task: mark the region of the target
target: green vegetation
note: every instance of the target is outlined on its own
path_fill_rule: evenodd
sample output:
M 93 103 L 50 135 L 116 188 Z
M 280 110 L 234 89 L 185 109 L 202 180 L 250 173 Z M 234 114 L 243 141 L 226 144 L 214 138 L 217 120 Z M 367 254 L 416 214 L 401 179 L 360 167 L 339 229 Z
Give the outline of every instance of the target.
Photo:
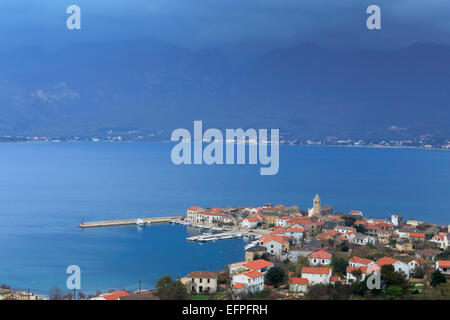
M 185 300 L 189 297 L 185 285 L 178 278 L 175 282 L 170 275 L 166 275 L 159 279 L 156 284 L 157 291 L 157 295 L 163 300 Z
M 431 276 L 431 286 L 435 287 L 441 284 L 443 284 L 447 283 L 447 279 L 445 275 L 443 274 L 438 270 L 437 270 L 433 272 Z
M 345 275 L 346 273 L 346 269 L 348 265 L 348 260 L 344 258 L 340 257 L 334 257 L 332 261 L 331 266 L 335 274 L 336 273 L 337 273 L 341 275 Z
M 285 271 L 285 270 L 280 267 L 275 266 L 268 270 L 265 277 L 265 283 L 268 285 L 272 286 L 277 287 L 282 284 L 287 280 L 287 275 Z

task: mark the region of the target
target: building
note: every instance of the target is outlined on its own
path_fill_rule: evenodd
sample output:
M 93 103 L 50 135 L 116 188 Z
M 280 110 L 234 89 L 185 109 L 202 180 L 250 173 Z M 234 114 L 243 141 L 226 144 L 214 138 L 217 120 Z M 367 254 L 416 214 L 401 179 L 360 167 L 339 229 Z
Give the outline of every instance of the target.
M 251 261 L 255 260 L 255 256 L 260 257 L 265 253 L 267 252 L 267 248 L 263 246 L 255 245 L 257 246 L 250 247 L 249 249 L 245 250 L 245 260 L 247 261 Z
M 440 249 L 444 249 L 444 250 L 448 248 L 449 236 L 449 234 L 443 233 L 439 233 L 432 237 L 433 238 L 429 241 L 436 244 Z
M 129 296 L 129 293 L 124 290 L 119 290 L 121 291 L 111 291 L 107 293 L 101 294 L 97 296 L 90 299 L 91 300 L 121 300 L 122 296 L 123 297 Z
M 331 264 L 332 256 L 332 254 L 323 250 L 319 250 L 311 254 L 308 258 L 311 267 L 312 266 L 327 265 Z
M 355 233 L 356 231 L 356 229 L 351 227 L 341 226 L 337 226 L 333 229 L 335 230 L 342 234 L 349 233 Z
M 277 217 L 276 220 L 276 224 L 274 225 L 281 227 L 286 227 L 287 225 L 287 221 L 291 219 L 291 217 L 287 216 L 280 216 L 282 217 Z
M 272 254 L 280 258 L 282 255 L 286 254 L 289 249 L 289 242 L 287 237 L 281 236 L 271 233 L 260 237 L 259 241 L 261 246 L 267 247 L 266 248 L 268 253 Z
M 425 242 L 425 234 L 423 233 L 416 233 L 413 232 L 409 233 L 409 239 L 413 242 Z
M 410 270 L 408 264 L 392 258 L 388 257 L 383 257 L 375 262 L 380 268 L 384 265 L 393 265 L 396 272 L 403 272 L 406 276 L 408 279 L 410 276 Z
M 254 216 L 246 218 L 242 221 L 241 226 L 245 228 L 256 228 L 261 221 L 262 223 L 262 219 L 258 217 Z
M 244 292 L 249 292 L 253 293 L 261 291 L 264 289 L 264 274 L 260 272 L 253 270 L 254 271 L 245 272 L 237 274 L 232 277 L 232 282 L 231 284 L 235 293 Z
M 192 206 L 187 209 L 187 218 L 191 221 L 195 221 L 196 219 L 196 213 L 205 211 L 204 210 L 204 209 L 198 206 Z
M 357 216 L 360 218 L 364 217 L 363 216 L 363 215 L 362 211 L 358 210 L 352 210 L 350 213 L 350 215 Z
M 189 273 L 186 277 L 186 287 L 188 292 L 205 293 L 205 292 L 210 293 L 215 293 L 217 290 L 217 274 L 212 272 L 204 271 L 196 271 Z
M 362 258 L 355 256 L 353 256 L 353 257 L 349 259 L 349 266 L 354 267 L 367 267 L 372 265 L 376 263 L 375 262 L 371 260 L 366 258 Z
M 284 235 L 290 238 L 292 238 L 294 243 L 298 243 L 302 241 L 304 229 L 302 227 L 298 226 L 299 227 L 293 227 L 283 230 Z
M 381 244 L 389 244 L 391 236 L 392 236 L 392 231 L 388 230 L 379 230 L 378 233 L 377 238 L 377 242 Z
M 391 223 L 395 226 L 397 227 L 399 224 L 401 220 L 401 217 L 400 216 L 396 214 L 392 214 L 391 217 Z
M 289 291 L 298 293 L 302 293 L 306 292 L 308 283 L 308 279 L 304 278 L 292 277 L 289 280 Z
M 263 259 L 259 259 L 247 263 L 243 266 L 246 268 L 251 271 L 256 271 L 260 272 L 264 274 L 271 268 L 275 265 L 271 262 L 267 261 Z
M 366 245 L 370 243 L 371 244 L 375 245 L 376 241 L 375 237 L 372 236 L 359 233 L 356 233 L 354 237 L 350 240 L 350 243 L 358 245 Z
M 415 220 L 410 220 L 406 222 L 406 224 L 412 226 L 417 227 L 419 226 L 419 222 Z
M 317 193 L 313 200 L 313 215 L 320 215 L 321 213 L 321 200 L 318 194 Z
M 436 270 L 438 270 L 442 273 L 446 275 L 450 275 L 450 261 L 442 260 L 438 260 L 436 263 Z
M 401 239 L 396 242 L 396 247 L 399 251 L 404 252 L 412 251 L 414 250 L 411 242 L 405 239 Z
M 423 265 L 424 261 L 424 259 L 413 259 L 415 260 L 411 260 L 408 264 L 410 271 L 411 274 L 414 270 L 422 265 Z
M 308 284 L 312 285 L 319 284 L 329 284 L 331 275 L 332 275 L 332 271 L 330 268 L 324 267 L 304 267 L 301 271 L 301 276 L 302 278 L 306 278 L 308 282 Z
M 366 266 L 362 266 L 358 267 L 348 266 L 346 269 L 346 275 L 347 273 L 346 280 L 347 284 L 348 284 L 352 282 L 357 281 L 357 277 L 353 276 L 354 271 L 361 270 L 361 278 L 360 280 L 362 281 L 369 275 L 379 270 L 378 266 L 374 264 L 373 264 L 372 265 L 368 267 Z

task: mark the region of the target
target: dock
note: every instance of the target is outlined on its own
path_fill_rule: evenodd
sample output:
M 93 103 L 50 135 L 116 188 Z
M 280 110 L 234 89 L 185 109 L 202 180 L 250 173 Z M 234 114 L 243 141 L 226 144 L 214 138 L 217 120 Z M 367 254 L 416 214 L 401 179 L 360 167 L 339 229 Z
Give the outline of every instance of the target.
M 203 234 L 198 236 L 194 236 L 186 238 L 187 241 L 192 241 L 203 242 L 221 240 L 235 238 L 240 238 L 247 234 L 241 232 L 231 231 L 232 232 L 227 232 L 211 234 Z
M 113 220 L 105 221 L 87 222 L 83 222 L 77 227 L 81 228 L 104 227 L 114 226 L 129 225 L 136 225 L 137 219 L 126 219 L 122 220 Z M 142 218 L 137 218 L 146 224 L 161 223 L 168 223 L 172 221 L 180 220 L 185 216 L 170 216 L 168 217 L 164 217 Z

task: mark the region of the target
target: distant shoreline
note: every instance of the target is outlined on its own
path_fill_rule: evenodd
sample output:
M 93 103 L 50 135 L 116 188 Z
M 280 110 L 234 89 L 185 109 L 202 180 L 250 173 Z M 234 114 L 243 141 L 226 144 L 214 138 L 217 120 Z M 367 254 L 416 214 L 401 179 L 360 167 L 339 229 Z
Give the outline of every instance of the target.
M 379 149 L 415 149 L 422 150 L 445 151 L 450 151 L 450 148 L 427 147 L 413 146 L 381 146 L 359 145 L 351 145 L 329 144 L 324 144 L 320 145 L 316 144 L 302 144 L 282 143 L 278 144 L 283 146 L 298 147 L 328 147 L 351 148 L 356 148 Z M 43 140 L 31 141 L 0 141 L 0 144 L 34 144 L 57 143 L 172 143 L 172 141 L 164 140 L 157 141 L 143 140 L 101 140 L 97 141 L 87 140 L 67 140 L 61 141 L 51 140 L 47 141 Z M 255 143 L 251 145 L 259 145 L 259 143 Z M 223 144 L 229 144 L 231 143 L 225 142 Z M 249 143 L 247 142 L 244 144 L 249 145 Z M 233 144 L 237 144 L 235 141 Z

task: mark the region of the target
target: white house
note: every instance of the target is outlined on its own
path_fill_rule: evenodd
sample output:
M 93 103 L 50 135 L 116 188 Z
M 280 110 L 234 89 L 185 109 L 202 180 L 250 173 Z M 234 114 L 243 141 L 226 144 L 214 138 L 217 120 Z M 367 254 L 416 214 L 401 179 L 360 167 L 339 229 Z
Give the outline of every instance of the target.
M 446 275 L 450 275 L 450 261 L 442 260 L 438 260 L 436 263 L 436 270 L 438 270 L 442 273 Z
M 448 248 L 449 236 L 448 234 L 444 233 L 439 233 L 434 236 L 433 237 L 433 238 L 429 241 L 437 244 L 439 248 L 444 249 L 444 250 Z
M 369 259 L 357 257 L 358 256 L 353 256 L 353 257 L 349 259 L 349 266 L 354 267 L 367 267 L 375 264 L 375 262 Z
M 239 290 L 247 292 L 251 292 L 253 293 L 261 291 L 264 289 L 264 274 L 258 271 L 255 270 L 251 271 L 237 274 L 232 277 L 232 282 L 231 284 L 234 290 Z
M 192 221 L 196 221 L 196 213 L 205 211 L 204 210 L 204 209 L 198 206 L 192 206 L 187 209 L 187 218 L 191 220 Z
M 263 259 L 257 259 L 259 260 L 254 260 L 247 263 L 243 266 L 249 270 L 254 270 L 260 272 L 264 274 L 271 268 L 275 265 L 271 262 L 267 261 Z
M 277 217 L 276 220 L 276 226 L 278 226 L 283 227 L 283 228 L 287 226 L 287 221 L 292 218 L 287 216 L 283 216 L 281 217 Z
M 268 253 L 272 254 L 278 257 L 280 257 L 286 253 L 289 245 L 286 237 L 281 236 L 274 234 L 267 234 L 265 235 L 260 237 L 259 242 L 260 240 L 260 245 L 266 247 Z
M 373 264 L 369 267 L 365 267 L 365 266 L 358 267 L 348 266 L 346 269 L 347 278 L 346 280 L 347 284 L 348 284 L 357 280 L 357 279 L 353 274 L 352 272 L 356 270 L 361 270 L 362 276 L 361 281 L 362 281 L 369 275 L 379 270 L 379 266 Z
M 360 245 L 366 245 L 369 243 L 375 245 L 376 241 L 375 237 L 372 236 L 359 233 L 355 233 L 353 237 L 350 237 L 349 242 L 353 244 Z
M 256 228 L 258 224 L 261 220 L 259 217 L 248 217 L 242 221 L 241 226 L 245 228 Z
M 356 229 L 355 229 L 351 227 L 342 226 L 338 226 L 333 229 L 335 230 L 342 234 L 351 233 L 355 233 Z
M 214 293 L 217 291 L 217 274 L 212 272 L 204 271 L 195 271 L 190 273 L 186 277 L 186 287 L 188 292 L 205 293 L 203 292 Z
M 241 273 L 248 270 L 245 266 L 248 262 L 246 261 L 242 261 L 240 262 L 233 263 L 229 265 L 228 264 L 228 268 L 231 276 L 232 275 L 237 273 Z
M 400 219 L 399 215 L 394 214 L 392 215 L 391 216 L 391 222 L 394 226 L 398 226 L 399 224 L 399 217 Z
M 284 235 L 294 239 L 294 242 L 297 243 L 301 242 L 301 241 L 303 237 L 303 228 L 298 226 L 298 227 L 293 226 L 293 227 L 283 230 Z
M 423 259 L 419 260 L 420 259 L 413 259 L 415 260 L 411 260 L 408 264 L 410 271 L 411 274 L 413 272 L 415 268 L 419 267 L 423 262 Z
M 392 258 L 388 257 L 383 257 L 375 262 L 380 268 L 384 265 L 393 265 L 396 272 L 403 272 L 406 276 L 408 279 L 410 276 L 410 268 L 408 264 Z
M 308 284 L 312 285 L 319 284 L 329 284 L 331 275 L 332 275 L 332 271 L 330 268 L 324 267 L 304 267 L 301 271 L 301 276 L 302 278 L 306 278 L 308 282 Z
M 331 264 L 332 256 L 332 254 L 323 250 L 319 250 L 319 251 L 314 252 L 308 257 L 310 265 L 310 266 L 327 265 Z
M 308 280 L 305 278 L 292 277 L 290 278 L 289 279 L 289 291 L 294 292 L 298 292 L 296 293 L 302 292 L 306 292 L 308 283 Z

